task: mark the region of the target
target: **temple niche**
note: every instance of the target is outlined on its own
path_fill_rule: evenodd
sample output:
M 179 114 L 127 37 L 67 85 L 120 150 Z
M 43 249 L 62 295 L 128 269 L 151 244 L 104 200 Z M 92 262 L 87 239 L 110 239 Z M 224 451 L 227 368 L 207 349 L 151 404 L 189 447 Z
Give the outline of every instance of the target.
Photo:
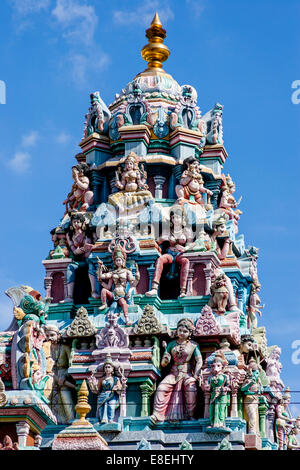
M 290 391 L 281 378 L 280 347 L 269 345 L 262 318 L 269 313 L 264 307 L 258 276 L 258 248 L 245 245 L 244 235 L 239 233 L 242 200 L 238 185 L 229 174 L 223 131 L 223 105 L 218 102 L 202 113 L 195 88 L 187 84 L 181 85 L 162 68 L 170 49 L 163 43 L 166 33 L 157 14 L 146 32 L 148 43 L 142 48 L 142 57 L 147 63 L 146 70 L 138 74 L 117 94 L 110 105 L 105 104 L 99 90 L 91 93 L 79 152 L 70 171 L 60 219 L 53 222 L 51 233 L 52 245 L 42 262 L 45 269 L 45 296 L 26 285 L 9 288 L 6 293 L 12 300 L 12 321 L 6 332 L 0 332 L 0 450 L 46 449 L 173 450 L 209 449 L 222 450 L 296 449 L 300 418 L 295 420 L 289 413 Z

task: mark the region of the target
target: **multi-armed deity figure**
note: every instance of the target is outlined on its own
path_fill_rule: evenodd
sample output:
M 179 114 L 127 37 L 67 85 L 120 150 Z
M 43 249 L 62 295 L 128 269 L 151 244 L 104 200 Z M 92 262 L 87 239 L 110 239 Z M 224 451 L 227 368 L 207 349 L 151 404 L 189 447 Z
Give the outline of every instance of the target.
M 147 174 L 143 167 L 139 168 L 139 157 L 132 151 L 126 158 L 124 164 L 125 164 L 124 169 L 118 168 L 116 175 L 116 180 L 115 185 L 119 191 L 109 196 L 108 203 L 117 208 L 118 208 L 121 213 L 129 213 L 145 206 L 153 198 L 151 193 L 148 189 L 148 185 L 146 184 Z
M 88 266 L 88 273 L 91 286 L 91 296 L 94 298 L 99 298 L 99 294 L 97 292 L 96 277 L 92 265 L 89 261 L 88 258 L 91 252 L 94 247 L 92 235 L 88 233 L 87 222 L 83 213 L 73 213 L 71 216 L 71 224 L 67 234 L 67 239 L 73 261 L 69 265 L 67 271 L 68 295 L 64 302 L 69 302 L 73 301 L 73 294 L 75 282 L 75 273 L 78 268 Z
M 165 367 L 172 362 L 171 371 L 162 381 L 159 385 L 156 392 L 154 402 L 154 411 L 152 416 L 155 421 L 165 421 L 163 420 L 176 421 L 186 419 L 195 419 L 194 415 L 197 403 L 197 381 L 200 386 L 201 380 L 201 376 L 202 356 L 198 344 L 192 341 L 191 338 L 194 328 L 193 322 L 189 319 L 185 318 L 178 321 L 176 332 L 176 339 L 170 342 L 167 346 L 161 362 L 161 366 Z M 196 365 L 193 368 L 193 359 Z
M 47 324 L 45 328 L 47 339 L 51 344 L 50 347 L 50 356 L 53 362 L 53 366 L 51 374 L 53 378 L 51 394 L 49 398 L 50 402 L 50 406 L 57 418 L 59 424 L 69 423 L 75 418 L 74 407 L 73 391 L 77 388 L 69 376 L 68 371 L 70 356 L 70 347 L 64 344 L 63 344 L 59 330 L 55 325 Z
M 201 215 L 199 214 L 197 216 L 204 220 L 206 216 L 205 204 L 201 194 L 205 193 L 209 196 L 214 195 L 211 191 L 204 187 L 204 183 L 203 178 L 201 174 L 200 167 L 200 162 L 194 157 L 189 157 L 184 160 L 183 167 L 183 171 L 182 175 L 180 179 L 180 184 L 175 187 L 175 189 L 178 199 L 178 203 L 182 204 L 186 202 L 193 204 L 198 204 L 202 207 Z
M 181 206 L 175 206 L 170 213 L 170 231 L 168 235 L 162 237 L 157 241 L 161 244 L 164 242 L 168 242 L 168 247 L 165 253 L 158 257 L 155 264 L 155 270 L 152 282 L 152 289 L 145 294 L 149 296 L 157 295 L 159 285 L 164 266 L 167 265 L 171 265 L 170 271 L 167 276 L 170 278 L 175 277 L 176 273 L 175 271 L 176 265 L 180 265 L 180 297 L 184 297 L 186 294 L 186 290 L 189 267 L 190 263 L 188 258 L 184 256 L 184 252 L 189 250 L 194 239 L 193 232 L 186 225 L 186 220 L 184 208 Z
M 225 428 L 225 420 L 227 416 L 227 410 L 230 403 L 230 394 L 229 396 L 230 388 L 229 377 L 225 370 L 228 365 L 228 362 L 222 351 L 216 351 L 213 362 L 210 366 L 211 374 L 203 385 L 204 390 L 210 391 L 209 417 L 211 425 L 207 428 Z
M 89 179 L 86 175 L 89 169 L 88 165 L 85 163 L 80 163 L 72 167 L 72 175 L 74 182 L 71 191 L 68 195 L 66 200 L 62 203 L 66 206 L 66 214 L 76 210 L 81 212 L 85 212 L 93 203 L 93 192 L 89 188 Z
M 92 392 L 98 394 L 97 403 L 97 411 L 96 416 L 102 424 L 115 422 L 115 417 L 116 411 L 120 404 L 120 395 L 126 384 L 126 380 L 121 373 L 121 379 L 115 374 L 115 366 L 110 356 L 108 354 L 103 366 L 103 377 L 98 380 L 93 373 L 88 379 L 88 381 Z
M 120 246 L 116 246 L 112 255 L 115 269 L 106 273 L 107 269 L 99 258 L 98 261 L 98 278 L 102 287 L 101 294 L 101 298 L 102 304 L 99 308 L 100 311 L 108 307 L 107 302 L 113 303 L 114 302 L 121 307 L 124 315 L 126 324 L 130 324 L 128 317 L 128 304 L 131 300 L 131 298 L 135 291 L 135 288 L 138 283 L 140 278 L 139 272 L 137 269 L 135 277 L 132 271 L 126 267 L 126 260 L 127 256 L 125 251 Z

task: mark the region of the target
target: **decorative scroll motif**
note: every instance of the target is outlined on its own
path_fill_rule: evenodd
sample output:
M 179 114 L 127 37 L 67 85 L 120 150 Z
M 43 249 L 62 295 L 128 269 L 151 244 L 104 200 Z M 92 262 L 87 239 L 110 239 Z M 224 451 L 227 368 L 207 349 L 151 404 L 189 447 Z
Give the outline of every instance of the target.
M 163 328 L 163 326 L 159 321 L 155 315 L 154 308 L 154 307 L 148 304 L 149 305 L 146 305 L 138 322 L 135 326 L 133 330 L 134 334 L 140 335 L 149 334 L 157 334 L 162 332 Z
M 207 305 L 205 305 L 202 309 L 201 314 L 195 325 L 196 330 L 195 332 L 195 336 L 204 336 L 217 335 L 221 333 L 221 328 L 219 324 L 217 322 L 214 316 L 211 308 Z
M 117 235 L 111 242 L 108 247 L 108 252 L 113 253 L 116 248 L 121 248 L 126 254 L 130 254 L 136 251 L 137 247 L 137 243 L 135 239 L 131 236 L 128 234 L 124 234 L 123 236 L 121 235 Z
M 97 330 L 92 324 L 88 317 L 88 311 L 84 307 L 80 307 L 77 311 L 75 318 L 72 323 L 67 329 L 66 334 L 69 337 L 83 337 L 92 336 L 96 334 Z

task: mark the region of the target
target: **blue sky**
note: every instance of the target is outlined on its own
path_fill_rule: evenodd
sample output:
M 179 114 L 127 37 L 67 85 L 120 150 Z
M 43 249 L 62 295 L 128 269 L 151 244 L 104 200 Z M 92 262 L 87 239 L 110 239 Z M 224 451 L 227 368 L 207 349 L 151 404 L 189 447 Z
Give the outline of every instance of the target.
M 267 327 L 269 345 L 276 344 L 282 347 L 283 379 L 294 390 L 300 390 L 300 366 L 292 363 L 292 342 L 300 338 L 299 230 L 300 106 L 292 103 L 292 82 L 300 79 L 299 61 L 300 43 L 299 31 L 300 1 L 258 0 L 155 0 L 142 2 L 134 0 L 0 0 L 0 79 L 6 83 L 6 104 L 0 104 L 0 166 L 3 200 L 1 232 L 0 283 L 0 329 L 7 328 L 12 314 L 11 304 L 4 294 L 6 288 L 23 283 L 31 285 L 43 292 L 43 268 L 41 263 L 51 246 L 49 232 L 57 223 L 63 213 L 62 203 L 71 186 L 71 166 L 83 133 L 84 115 L 89 107 L 89 93 L 98 90 L 108 105 L 117 93 L 146 65 L 139 52 L 146 42 L 145 31 L 157 10 L 167 31 L 166 42 L 172 53 L 164 68 L 181 84 L 191 84 L 197 89 L 199 107 L 205 114 L 217 101 L 223 104 L 224 143 L 229 156 L 224 171 L 229 172 L 236 183 L 236 197 L 242 195 L 240 233 L 244 233 L 246 243 L 260 248 L 259 277 L 262 284 L 261 299 L 266 306 L 259 324 Z M 293 402 L 300 402 L 299 394 L 293 394 Z

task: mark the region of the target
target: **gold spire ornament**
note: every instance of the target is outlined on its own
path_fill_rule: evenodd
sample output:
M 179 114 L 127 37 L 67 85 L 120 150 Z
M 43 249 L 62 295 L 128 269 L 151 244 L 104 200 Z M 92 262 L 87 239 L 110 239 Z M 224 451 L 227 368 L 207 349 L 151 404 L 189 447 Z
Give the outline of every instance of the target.
M 162 71 L 162 63 L 168 59 L 170 52 L 167 46 L 163 44 L 163 41 L 166 36 L 166 31 L 162 27 L 161 22 L 157 13 L 155 15 L 150 26 L 150 28 L 146 30 L 146 36 L 148 39 L 149 43 L 142 48 L 141 53 L 144 60 L 148 62 L 148 70 L 158 70 Z
M 91 424 L 85 419 L 86 415 L 90 412 L 91 408 L 91 407 L 88 403 L 88 399 L 89 393 L 87 385 L 85 379 L 82 383 L 80 388 L 78 392 L 78 400 L 76 405 L 75 408 L 76 413 L 78 413 L 79 417 L 81 418 L 73 422 L 73 425 L 79 426 L 83 425 L 87 425 Z

